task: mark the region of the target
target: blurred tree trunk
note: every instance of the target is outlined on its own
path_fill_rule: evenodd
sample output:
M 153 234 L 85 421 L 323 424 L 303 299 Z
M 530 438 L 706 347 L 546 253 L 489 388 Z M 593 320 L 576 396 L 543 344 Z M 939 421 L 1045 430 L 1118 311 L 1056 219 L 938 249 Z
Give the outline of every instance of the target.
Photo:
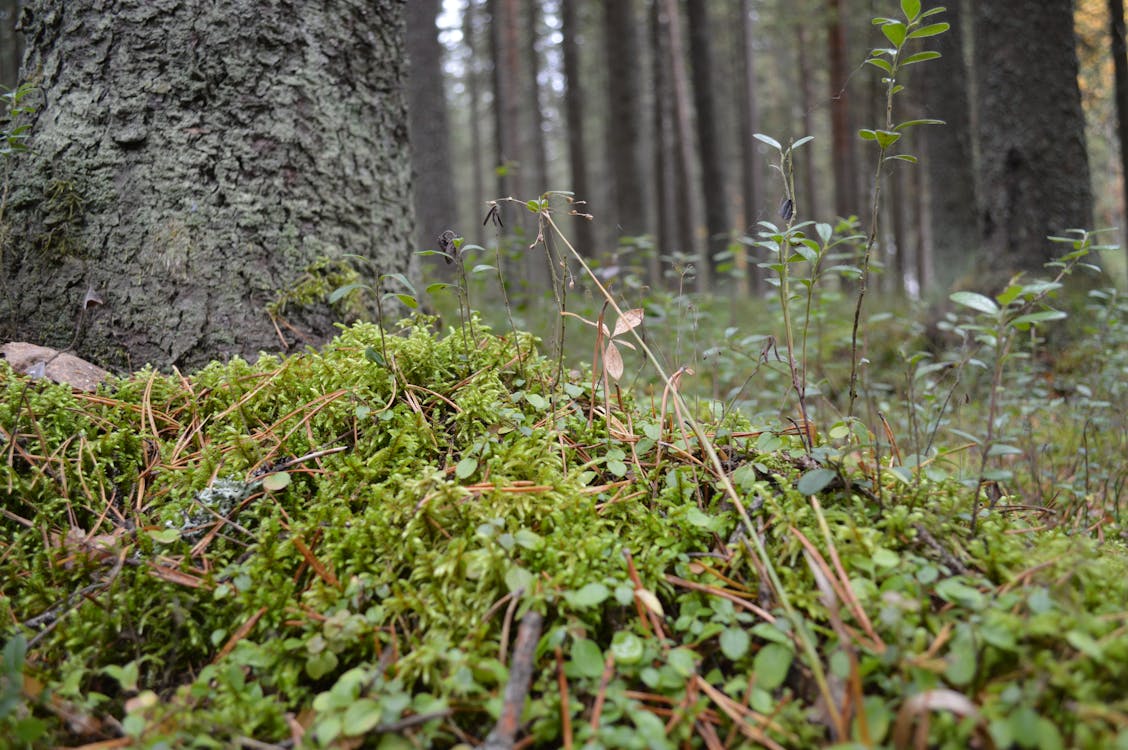
M 813 120 L 813 112 L 815 108 L 813 89 L 814 79 L 811 63 L 810 42 L 807 34 L 808 26 L 801 20 L 796 26 L 796 38 L 801 116 L 803 131 L 799 136 L 815 135 L 815 126 Z M 822 219 L 817 184 L 813 152 L 809 148 L 807 153 L 801 155 L 798 166 L 800 177 L 801 193 L 797 197 L 799 217 L 817 220 Z
M 1120 151 L 1121 191 L 1121 245 L 1128 254 L 1128 45 L 1126 35 L 1123 0 L 1108 0 L 1108 8 L 1114 65 L 1117 128 Z
M 940 19 L 951 24 L 950 31 L 935 38 L 932 47 L 941 53 L 943 57 L 914 67 L 921 79 L 920 93 L 925 117 L 945 120 L 944 126 L 930 126 L 918 131 L 927 151 L 922 166 L 927 172 L 931 197 L 929 223 L 932 245 L 933 273 L 922 273 L 922 279 L 934 279 L 936 290 L 922 289 L 924 293 L 931 291 L 946 291 L 971 268 L 977 253 L 979 241 L 971 111 L 970 81 L 963 53 L 963 41 L 970 32 L 970 17 L 961 6 L 961 0 L 947 4 L 947 11 Z
M 650 283 L 655 286 L 663 283 L 666 264 L 661 258 L 678 249 L 683 234 L 682 229 L 683 214 L 676 200 L 674 187 L 677 182 L 677 141 L 673 112 L 674 92 L 671 78 L 668 21 L 662 0 L 655 0 L 650 9 L 651 58 L 655 95 L 652 101 L 655 133 L 653 154 L 656 178 L 655 203 L 657 216 L 656 225 L 656 248 L 650 260 Z
M 449 129 L 442 63 L 442 48 L 439 42 L 436 20 L 441 7 L 441 0 L 414 0 L 406 4 L 407 15 L 408 93 L 409 130 L 412 149 L 412 190 L 416 219 L 415 250 L 435 249 L 438 236 L 447 229 L 454 229 L 457 221 L 449 140 Z
M 481 218 L 484 214 L 486 201 L 484 151 L 480 116 L 481 103 L 479 54 L 477 50 L 476 7 L 479 0 L 467 0 L 464 12 L 463 25 L 463 38 L 468 54 L 464 76 L 469 100 L 470 160 L 470 176 L 472 207 L 470 215 L 470 225 L 474 242 L 479 245 L 484 245 L 484 229 Z
M 0 87 L 7 89 L 15 88 L 18 82 L 20 63 L 23 51 L 23 35 L 15 30 L 21 6 L 20 0 L 0 0 Z
M 639 71 L 640 57 L 634 0 L 617 0 L 603 3 L 605 14 L 604 30 L 608 77 L 607 163 L 609 167 L 615 222 L 621 234 L 638 235 L 647 231 L 646 200 L 642 160 L 642 103 Z
M 526 194 L 517 196 L 525 200 L 538 196 L 550 189 L 543 113 L 541 106 L 540 73 L 541 69 L 538 42 L 540 38 L 540 0 L 529 0 L 525 4 L 525 59 L 527 71 L 524 101 L 524 109 L 528 113 L 523 150 L 528 162 L 523 181 Z M 545 252 L 524 252 L 525 281 L 532 290 L 549 289 L 550 270 Z
M 696 112 L 697 140 L 700 156 L 702 194 L 705 208 L 706 254 L 703 265 L 708 265 L 710 276 L 715 276 L 715 256 L 727 248 L 731 226 L 729 216 L 725 174 L 714 91 L 712 39 L 713 35 L 705 0 L 687 0 L 688 30 L 694 104 Z
M 974 3 L 975 66 L 979 153 L 979 212 L 982 247 L 974 287 L 987 290 L 1001 284 L 1016 271 L 1043 272 L 1043 264 L 1063 252 L 1063 248 L 1047 241 L 1046 236 L 1092 225 L 1092 198 L 1085 140 L 1085 125 L 1077 79 L 1078 70 L 1071 0 L 1046 0 L 1037 4 L 1018 0 L 995 0 Z
M 677 144 L 677 184 L 685 186 L 694 184 L 694 136 L 691 124 L 691 108 L 688 77 L 685 67 L 685 50 L 681 33 L 681 24 L 677 0 L 661 0 L 668 38 L 670 73 L 673 94 L 674 112 L 673 118 Z M 710 268 L 704 243 L 699 241 L 700 219 L 697 196 L 694 190 L 682 190 L 680 202 L 675 197 L 682 215 L 680 240 L 683 252 L 692 257 L 696 273 L 696 287 L 698 292 L 708 292 L 711 288 Z
M 497 177 L 497 198 L 519 197 L 522 192 L 519 176 L 521 167 L 519 81 L 518 26 L 519 22 L 517 0 L 488 0 L 487 6 L 490 18 L 490 47 L 493 66 L 493 105 L 495 140 L 495 169 Z M 506 231 L 513 232 L 514 226 L 512 205 L 499 204 L 499 214 L 502 218 Z
M 738 4 L 742 59 L 742 103 L 740 122 L 743 223 L 745 233 L 754 233 L 762 210 L 762 165 L 754 135 L 760 128 L 755 46 L 756 30 L 753 14 L 752 0 L 741 0 Z M 751 248 L 745 248 L 740 266 L 743 273 L 742 281 L 738 284 L 740 293 L 747 295 L 754 290 L 760 290 L 764 283 Z
M 9 335 L 62 349 L 74 346 L 80 356 L 109 367 L 131 369 L 145 363 L 190 368 L 234 355 L 248 357 L 289 344 L 266 309 L 286 289 L 294 292 L 284 312 L 286 334 L 312 343 L 330 335 L 343 310 L 329 308 L 325 292 L 294 287 L 310 271 L 347 253 L 363 256 L 379 272 L 412 271 L 412 216 L 405 88 L 403 3 L 392 0 L 331 0 L 316 7 L 292 2 L 154 5 L 146 0 L 108 4 L 89 0 L 36 0 L 24 18 L 27 49 L 24 65 L 43 94 L 31 124 L 30 151 L 15 158 L 6 215 L 11 243 L 2 253 L 6 295 L 0 308 Z
M 842 218 L 860 213 L 860 203 L 857 188 L 857 167 L 854 152 L 855 135 L 852 127 L 847 86 L 852 65 L 847 61 L 846 42 L 846 20 L 841 0 L 827 0 L 829 15 L 827 31 L 827 41 L 831 104 L 832 158 L 832 167 L 834 182 L 834 212 Z
M 583 6 L 582 0 L 565 0 L 561 5 L 561 18 L 563 41 L 563 63 L 565 79 L 565 109 L 571 180 L 571 189 L 575 195 L 576 200 L 585 202 L 591 199 L 587 167 L 587 149 L 584 130 L 584 105 L 585 95 L 581 80 L 580 40 L 578 18 Z M 573 222 L 574 246 L 586 256 L 593 257 L 596 249 L 591 221 L 579 218 Z M 580 213 L 589 213 L 585 203 L 578 206 Z

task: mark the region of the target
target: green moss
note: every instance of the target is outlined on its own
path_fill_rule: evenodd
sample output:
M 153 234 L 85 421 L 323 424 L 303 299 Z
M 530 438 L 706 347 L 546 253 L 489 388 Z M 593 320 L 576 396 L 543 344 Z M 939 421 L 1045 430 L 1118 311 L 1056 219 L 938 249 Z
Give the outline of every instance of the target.
M 0 362 L 0 418 L 6 458 L 1 467 L 0 613 L 29 647 L 27 661 L 6 668 L 31 674 L 46 688 L 1 705 L 0 731 L 38 719 L 40 744 L 91 741 L 112 729 L 77 731 L 52 704 L 100 721 L 111 716 L 143 743 L 222 748 L 245 736 L 275 743 L 290 736 L 285 715 L 299 716 L 316 742 L 433 711 L 440 717 L 398 730 L 418 745 L 446 746 L 488 733 L 500 707 L 508 673 L 498 654 L 521 613 L 533 608 L 546 616 L 525 726 L 540 746 L 559 746 L 562 736 L 555 646 L 560 647 L 575 740 L 629 748 L 668 724 L 669 742 L 704 747 L 695 718 L 732 732 L 732 719 L 704 694 L 695 677 L 775 721 L 767 733 L 786 748 L 830 746 L 830 730 L 812 717 L 817 696 L 801 658 L 790 654 L 792 627 L 741 541 L 737 519 L 690 442 L 673 451 L 658 419 L 625 396 L 614 417 L 638 432 L 631 440 L 588 412 L 592 395 L 583 378 L 549 390 L 554 364 L 534 355 L 518 369 L 514 341 L 484 330 L 469 355 L 461 331 L 438 336 L 423 317 L 384 337 L 371 323 L 348 327 L 319 353 L 212 365 L 184 380 L 145 370 L 90 395 L 16 376 Z M 890 721 L 912 695 L 937 688 L 960 692 L 979 710 L 980 722 L 935 714 L 929 732 L 933 746 L 965 746 L 988 730 L 1000 742 L 1029 713 L 1048 721 L 1070 747 L 1107 747 L 1123 714 L 1128 642 L 1123 620 L 1128 557 L 1122 545 L 1043 527 L 1025 513 L 989 512 L 969 539 L 970 497 L 951 479 L 906 485 L 886 474 L 877 504 L 871 480 L 860 474 L 820 492 L 820 510 L 794 488 L 805 464 L 792 437 L 731 438 L 749 426 L 732 413 L 712 426 L 788 596 L 816 635 L 824 668 L 844 679 L 856 668 L 875 742 L 889 742 Z M 815 582 L 804 539 L 845 576 L 869 625 L 840 600 L 829 604 Z M 640 616 L 626 552 L 661 613 L 662 637 Z M 598 729 L 589 722 L 597 695 L 604 701 Z M 521 333 L 521 352 L 535 351 L 536 339 Z M 607 653 L 615 654 L 606 686 L 602 676 Z

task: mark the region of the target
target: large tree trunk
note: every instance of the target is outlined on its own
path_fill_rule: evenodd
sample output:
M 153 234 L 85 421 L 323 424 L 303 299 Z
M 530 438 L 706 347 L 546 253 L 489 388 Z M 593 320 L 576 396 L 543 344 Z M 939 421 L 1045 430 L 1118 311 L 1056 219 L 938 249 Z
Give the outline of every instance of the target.
M 763 186 L 762 171 L 763 160 L 759 154 L 754 134 L 760 130 L 759 115 L 759 98 L 755 47 L 756 41 L 756 24 L 751 0 L 741 0 L 738 4 L 742 60 L 741 71 L 742 76 L 740 122 L 743 229 L 746 234 L 755 234 L 757 223 L 764 213 L 762 203 Z M 754 290 L 759 291 L 763 285 L 760 270 L 753 260 L 753 254 L 745 247 L 740 251 L 743 276 L 737 285 L 739 292 L 746 296 Z
M 469 162 L 471 193 L 471 205 L 468 237 L 476 244 L 483 245 L 485 241 L 484 227 L 481 218 L 485 213 L 486 196 L 485 177 L 486 169 L 481 121 L 480 66 L 478 50 L 476 19 L 477 15 L 476 6 L 479 0 L 467 0 L 463 21 L 463 39 L 467 49 L 467 61 L 464 71 L 464 79 L 469 101 Z
M 712 33 L 706 0 L 687 0 L 688 31 L 691 63 L 694 104 L 697 116 L 696 125 L 701 167 L 701 187 L 705 205 L 706 241 L 707 254 L 703 261 L 712 274 L 716 266 L 713 258 L 727 247 L 731 228 L 729 217 L 727 192 L 716 105 L 714 99 Z
M 23 68 L 42 94 L 32 125 L 30 151 L 15 162 L 5 218 L 12 232 L 2 257 L 6 296 L 0 303 L 8 334 L 61 349 L 75 344 L 79 355 L 110 367 L 195 367 L 211 359 L 280 349 L 281 335 L 266 308 L 287 289 L 300 293 L 285 311 L 285 336 L 313 342 L 329 334 L 339 313 L 327 306 L 327 280 L 292 289 L 309 269 L 347 252 L 365 257 L 381 272 L 408 270 L 412 225 L 406 115 L 403 93 L 403 5 L 392 0 L 335 0 L 314 6 L 290 2 L 203 4 L 158 0 L 126 0 L 112 4 L 81 0 L 40 0 L 29 7 L 24 26 L 28 49 Z
M 1108 0 L 1109 26 L 1114 67 L 1114 72 L 1117 127 L 1119 146 L 1121 181 L 1121 211 L 1120 224 L 1121 245 L 1128 254 L 1128 41 L 1126 37 L 1123 0 Z
M 828 0 L 829 20 L 827 34 L 831 105 L 832 163 L 834 182 L 834 211 L 840 218 L 859 214 L 861 210 L 859 195 L 856 187 L 858 175 L 854 153 L 855 135 L 852 129 L 847 87 L 852 66 L 847 60 L 846 29 L 845 10 L 842 6 L 842 0 Z
M 442 64 L 442 47 L 439 42 L 436 19 L 441 7 L 441 0 L 412 0 L 407 6 L 407 49 L 409 62 L 408 95 L 409 128 L 412 152 L 413 201 L 416 219 L 415 246 L 417 250 L 435 249 L 439 235 L 448 229 L 455 229 L 456 213 L 449 139 L 449 130 Z
M 672 86 L 674 110 L 673 119 L 677 143 L 677 184 L 684 186 L 693 184 L 695 171 L 691 106 L 688 77 L 685 68 L 685 57 L 678 3 L 674 0 L 663 0 L 661 18 L 665 19 L 669 51 L 670 78 Z M 696 271 L 696 290 L 703 293 L 711 290 L 711 270 L 706 247 L 700 240 L 700 211 L 694 190 L 685 192 L 678 203 L 681 210 L 680 238 L 681 251 L 693 259 Z
M 580 42 L 578 16 L 583 6 L 581 0 L 568 0 L 561 4 L 561 29 L 563 36 L 563 66 L 565 78 L 565 87 L 564 97 L 571 182 L 570 189 L 574 192 L 576 200 L 584 202 L 577 209 L 585 215 L 590 209 L 586 202 L 591 200 L 587 166 L 587 149 L 584 128 L 585 95 L 581 80 Z M 583 218 L 577 218 L 574 224 L 575 247 L 586 256 L 594 257 L 596 249 L 591 221 Z
M 640 54 L 634 0 L 617 0 L 604 3 L 605 17 L 605 41 L 608 75 L 608 116 L 607 149 L 615 211 L 614 220 L 621 234 L 638 235 L 647 231 L 646 198 L 642 160 L 642 100 L 639 83 L 639 66 Z
M 20 0 L 0 0 L 0 87 L 7 89 L 13 88 L 17 85 L 20 60 L 23 46 L 22 36 L 15 30 L 20 7 Z
M 960 0 L 947 4 L 947 10 L 942 19 L 952 24 L 949 32 L 936 37 L 934 47 L 944 56 L 913 69 L 921 74 L 923 93 L 921 97 L 926 117 L 944 120 L 946 125 L 929 127 L 917 132 L 926 140 L 927 153 L 923 166 L 927 171 L 931 196 L 929 222 L 933 247 L 934 275 L 922 269 L 921 279 L 933 279 L 940 291 L 945 291 L 970 269 L 978 248 L 977 210 L 969 79 L 964 60 L 962 40 L 970 33 L 970 17 L 962 11 Z
M 1032 3 L 1022 0 L 996 0 L 975 3 L 975 70 L 978 113 L 980 226 L 983 246 L 975 285 L 981 288 L 996 286 L 1018 271 L 1042 272 L 1044 263 L 1063 252 L 1062 246 L 1049 243 L 1045 237 L 1067 229 L 1092 226 L 1092 203 L 1083 114 L 1077 80 L 1078 69 L 1071 0 L 1054 0 Z

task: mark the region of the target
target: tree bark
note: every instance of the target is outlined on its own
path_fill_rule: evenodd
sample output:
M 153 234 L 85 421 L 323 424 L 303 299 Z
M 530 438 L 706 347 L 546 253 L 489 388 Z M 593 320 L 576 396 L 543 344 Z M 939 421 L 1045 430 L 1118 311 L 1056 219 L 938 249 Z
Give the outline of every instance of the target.
M 694 154 L 688 77 L 685 68 L 685 58 L 677 0 L 663 0 L 662 10 L 668 36 L 670 73 L 674 104 L 674 127 L 677 143 L 677 177 L 680 185 L 689 185 L 694 183 Z M 699 242 L 700 212 L 696 194 L 691 190 L 685 192 L 679 202 L 682 217 L 680 242 L 682 251 L 691 257 L 695 265 L 697 292 L 708 292 L 711 287 L 710 265 L 704 243 Z
M 481 219 L 485 212 L 486 194 L 484 176 L 487 170 L 483 157 L 484 153 L 482 130 L 480 116 L 480 70 L 477 51 L 476 7 L 479 0 L 467 0 L 463 21 L 463 38 L 468 52 L 467 65 L 465 71 L 465 83 L 469 99 L 470 163 L 470 178 L 472 205 L 470 226 L 474 243 L 482 246 L 484 242 L 484 229 Z
M 707 255 L 704 261 L 712 274 L 716 266 L 714 256 L 727 248 L 731 227 L 729 216 L 725 174 L 718 124 L 717 110 L 714 98 L 712 34 L 706 0 L 687 0 L 688 30 L 698 146 L 700 155 L 702 194 L 705 206 L 706 241 Z
M 449 129 L 442 63 L 442 48 L 438 39 L 436 19 L 441 7 L 441 0 L 413 0 L 407 4 L 407 49 L 409 61 L 408 92 L 409 129 L 412 148 L 413 201 L 416 219 L 415 250 L 435 249 L 437 237 L 446 230 L 455 228 L 456 213 L 449 139 Z
M 561 18 L 563 41 L 563 65 L 566 82 L 565 93 L 565 110 L 571 181 L 571 188 L 576 200 L 585 202 L 577 207 L 580 213 L 588 213 L 586 202 L 591 199 L 587 165 L 587 148 L 584 127 L 584 93 L 581 80 L 580 40 L 578 18 L 583 6 L 582 0 L 568 0 L 561 4 Z M 573 223 L 575 247 L 586 256 L 594 257 L 595 241 L 590 220 L 579 218 Z
M 854 148 L 855 137 L 851 125 L 849 101 L 847 90 L 850 68 L 846 59 L 846 26 L 841 0 L 828 0 L 829 20 L 827 35 L 830 80 L 832 148 L 832 165 L 834 181 L 834 210 L 839 217 L 848 217 L 860 213 L 859 195 L 856 188 L 857 170 Z
M 28 51 L 24 63 L 43 96 L 32 124 L 30 151 L 15 161 L 6 216 L 13 241 L 3 249 L 4 319 L 10 333 L 58 348 L 74 347 L 86 359 L 115 368 L 132 368 L 147 362 L 163 368 L 200 366 L 208 360 L 280 348 L 280 335 L 265 308 L 310 269 L 348 253 L 364 256 L 378 271 L 410 271 L 412 220 L 404 81 L 403 2 L 388 0 L 331 0 L 316 7 L 282 0 L 201 5 L 170 0 L 126 0 L 112 4 L 81 0 L 37 0 L 23 14 Z M 340 312 L 329 308 L 324 286 L 285 308 L 287 344 L 295 331 L 308 343 L 329 335 Z
M 762 173 L 762 162 L 754 135 L 760 129 L 757 74 L 755 46 L 756 33 L 751 0 L 740 0 L 738 5 L 742 59 L 741 73 L 743 77 L 740 118 L 742 197 L 744 233 L 754 233 L 757 222 L 761 219 L 763 186 Z M 763 286 L 760 271 L 750 250 L 745 247 L 742 262 L 743 278 L 738 287 L 742 294 L 747 295 Z
M 23 49 L 22 35 L 16 31 L 17 20 L 21 4 L 19 0 L 0 0 L 0 87 L 7 89 L 15 88 L 18 82 L 20 61 Z
M 621 234 L 639 235 L 647 231 L 645 183 L 643 178 L 641 104 L 638 67 L 640 58 L 634 0 L 617 0 L 603 3 L 605 14 L 605 42 L 608 74 L 608 121 L 607 144 L 615 222 Z
M 925 111 L 924 116 L 945 121 L 944 126 L 929 126 L 919 131 L 928 151 L 921 166 L 926 170 L 931 197 L 929 222 L 935 273 L 921 273 L 922 279 L 932 279 L 938 291 L 946 291 L 970 270 L 976 256 L 979 242 L 969 78 L 963 55 L 963 40 L 969 32 L 970 16 L 963 11 L 960 0 L 948 4 L 942 19 L 952 24 L 950 30 L 936 38 L 932 46 L 942 54 L 941 58 L 914 67 L 921 75 L 921 98 Z
M 1059 0 L 1031 3 L 1020 0 L 994 0 L 974 3 L 975 65 L 979 152 L 979 217 L 983 251 L 973 285 L 984 290 L 1002 284 L 1016 271 L 1043 272 L 1043 264 L 1062 252 L 1062 248 L 1047 241 L 1047 236 L 1072 228 L 1091 227 L 1092 203 L 1083 114 L 1077 79 L 1078 70 L 1071 0 Z
M 1123 0 L 1108 0 L 1108 8 L 1114 65 L 1116 111 L 1120 161 L 1121 181 L 1121 245 L 1128 254 L 1128 47 L 1124 15 Z

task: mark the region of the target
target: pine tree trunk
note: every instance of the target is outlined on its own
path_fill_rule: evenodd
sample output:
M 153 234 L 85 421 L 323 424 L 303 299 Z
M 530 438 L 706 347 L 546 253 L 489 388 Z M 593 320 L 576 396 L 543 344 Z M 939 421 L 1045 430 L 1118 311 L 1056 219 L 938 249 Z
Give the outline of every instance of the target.
M 585 97 L 581 80 L 581 70 L 578 17 L 582 7 L 582 0 L 570 0 L 561 4 L 561 20 L 563 39 L 563 64 L 566 82 L 565 95 L 565 109 L 571 180 L 571 189 L 577 201 L 584 202 L 578 206 L 578 212 L 589 213 L 587 202 L 591 200 L 587 166 L 587 148 L 584 127 L 584 103 Z M 584 255 L 594 258 L 595 244 L 591 221 L 579 217 L 573 223 L 574 246 Z
M 415 250 L 427 250 L 436 248 L 436 240 L 446 229 L 456 229 L 456 214 L 449 140 L 449 130 L 442 64 L 442 48 L 438 40 L 436 19 L 441 7 L 441 0 L 412 0 L 407 6 L 407 48 L 409 60 L 408 93 L 409 130 L 412 149 L 413 197 L 416 219 Z
M 41 94 L 29 151 L 15 161 L 5 217 L 12 234 L 2 256 L 5 293 L 0 311 L 9 335 L 62 349 L 74 343 L 80 356 L 113 368 L 197 366 L 211 359 L 280 349 L 281 335 L 266 308 L 320 262 L 349 253 L 365 257 L 379 272 L 410 271 L 412 219 L 404 85 L 403 3 L 392 0 L 331 0 L 316 6 L 288 1 L 203 4 L 158 0 L 124 0 L 112 4 L 83 0 L 37 0 L 25 12 L 26 55 L 24 65 Z M 327 306 L 325 278 L 321 288 L 281 310 L 287 343 L 320 341 L 342 313 Z M 86 304 L 91 294 L 102 298 L 100 307 Z
M 605 17 L 605 42 L 608 71 L 608 114 L 607 147 L 616 224 L 621 234 L 638 235 L 647 231 L 646 198 L 642 161 L 642 138 L 640 78 L 638 69 L 640 57 L 637 30 L 638 22 L 634 10 L 634 0 L 616 0 L 604 3 Z
M 832 164 L 834 183 L 834 212 L 841 217 L 859 214 L 861 207 L 856 187 L 857 169 L 854 148 L 855 135 L 852 128 L 847 87 L 851 68 L 846 59 L 846 36 L 844 12 L 841 0 L 828 0 L 830 18 L 827 34 L 830 81 L 832 145 Z
M 1128 254 L 1128 43 L 1126 37 L 1123 0 L 1108 0 L 1108 8 L 1114 67 L 1117 128 L 1119 144 L 1121 183 L 1121 245 Z
M 975 3 L 975 70 L 978 113 L 980 226 L 983 250 L 974 286 L 983 290 L 1002 285 L 1015 271 L 1043 272 L 1043 264 L 1062 253 L 1062 246 L 1048 242 L 1047 236 L 1072 228 L 1092 227 L 1092 200 L 1083 115 L 1077 79 L 1078 70 L 1071 0 L 1058 0 L 1030 3 L 1023 0 L 996 0 Z
M 713 258 L 727 247 L 731 228 L 729 217 L 725 175 L 718 125 L 717 108 L 714 100 L 712 34 L 706 0 L 687 0 L 688 28 L 697 137 L 701 167 L 701 193 L 704 198 L 706 233 L 706 257 L 703 263 L 713 276 L 716 265 Z
M 943 57 L 919 66 L 924 116 L 943 120 L 946 125 L 925 127 L 919 133 L 927 148 L 927 156 L 921 165 L 927 172 L 931 197 L 929 222 L 933 248 L 935 291 L 944 292 L 972 267 L 979 245 L 972 124 L 970 112 L 970 81 L 963 55 L 963 40 L 970 31 L 970 16 L 962 12 L 960 0 L 948 4 L 942 19 L 952 25 L 950 30 L 936 38 L 933 46 Z

